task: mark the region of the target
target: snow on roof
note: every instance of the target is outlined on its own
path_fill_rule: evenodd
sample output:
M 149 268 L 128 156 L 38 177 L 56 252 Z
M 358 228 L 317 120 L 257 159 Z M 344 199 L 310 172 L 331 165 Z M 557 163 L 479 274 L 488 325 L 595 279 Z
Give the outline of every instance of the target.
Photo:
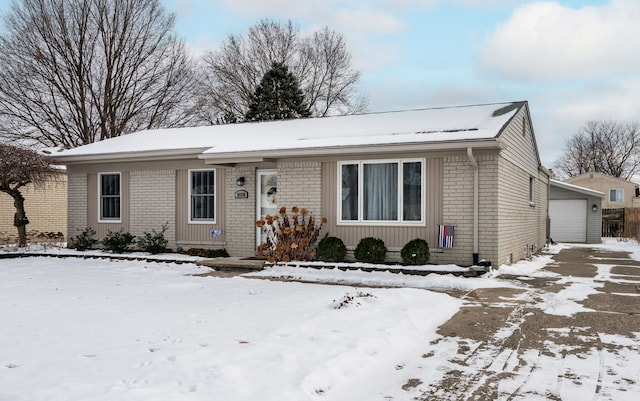
M 521 102 L 437 108 L 328 117 L 181 128 L 146 130 L 59 152 L 54 157 L 106 155 L 112 154 L 191 150 L 210 155 L 214 154 L 295 149 L 330 148 L 344 146 L 360 146 L 443 142 L 492 139 L 498 136 L 504 126 L 525 103 Z

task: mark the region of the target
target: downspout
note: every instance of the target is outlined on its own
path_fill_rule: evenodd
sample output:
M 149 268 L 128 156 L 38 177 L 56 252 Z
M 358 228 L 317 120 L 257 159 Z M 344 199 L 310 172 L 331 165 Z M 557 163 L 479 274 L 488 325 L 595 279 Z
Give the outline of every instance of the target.
M 546 245 L 551 245 L 552 241 L 552 240 L 550 236 L 550 216 L 549 212 L 550 198 L 550 191 L 551 191 L 550 187 L 551 175 L 547 176 L 547 205 L 546 226 Z
M 473 154 L 473 151 L 471 147 L 467 147 L 467 156 L 473 167 L 474 171 L 473 194 L 473 261 L 473 265 L 478 265 L 479 261 L 479 238 L 478 240 L 479 234 L 479 170 L 477 162 Z

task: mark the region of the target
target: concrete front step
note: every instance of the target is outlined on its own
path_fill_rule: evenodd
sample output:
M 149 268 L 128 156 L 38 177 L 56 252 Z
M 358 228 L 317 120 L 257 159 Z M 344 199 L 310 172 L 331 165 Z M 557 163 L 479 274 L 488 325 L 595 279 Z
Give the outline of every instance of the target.
M 247 272 L 263 270 L 265 264 L 264 260 L 230 257 L 223 257 L 219 258 L 209 259 L 196 262 L 197 266 L 203 266 L 212 268 L 216 270 L 225 271 L 245 271 Z

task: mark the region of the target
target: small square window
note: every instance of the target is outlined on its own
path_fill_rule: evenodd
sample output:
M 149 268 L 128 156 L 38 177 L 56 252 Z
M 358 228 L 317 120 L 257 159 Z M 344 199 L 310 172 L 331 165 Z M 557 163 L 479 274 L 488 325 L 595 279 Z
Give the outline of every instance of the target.
M 624 198 L 624 190 L 622 189 L 611 189 L 609 193 L 609 201 L 612 202 L 623 202 Z

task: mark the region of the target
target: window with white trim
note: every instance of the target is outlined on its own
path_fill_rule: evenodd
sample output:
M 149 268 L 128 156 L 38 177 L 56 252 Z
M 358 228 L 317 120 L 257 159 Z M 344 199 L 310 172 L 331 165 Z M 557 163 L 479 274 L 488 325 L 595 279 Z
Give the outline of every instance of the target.
M 624 190 L 622 189 L 611 189 L 609 192 L 609 201 L 612 202 L 623 202 L 624 200 Z
M 216 214 L 215 197 L 216 177 L 215 170 L 189 170 L 189 221 L 193 223 L 214 223 Z
M 420 224 L 424 222 L 424 160 L 406 159 L 408 160 L 383 160 L 342 162 L 338 163 L 339 186 L 338 190 L 340 195 L 338 203 L 339 213 L 339 223 L 379 223 Z
M 119 222 L 121 218 L 121 173 L 99 173 L 99 222 Z

